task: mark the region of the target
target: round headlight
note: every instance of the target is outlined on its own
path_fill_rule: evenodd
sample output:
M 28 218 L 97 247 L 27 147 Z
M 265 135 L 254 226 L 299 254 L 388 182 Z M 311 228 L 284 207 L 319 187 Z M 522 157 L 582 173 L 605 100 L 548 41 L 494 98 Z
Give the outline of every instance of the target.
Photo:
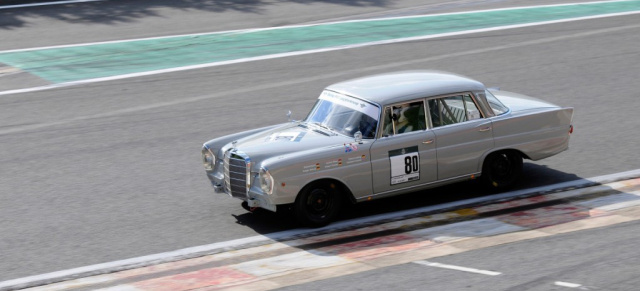
M 272 194 L 273 192 L 273 187 L 274 183 L 273 178 L 270 174 L 268 170 L 264 168 L 261 168 L 260 171 L 259 176 L 261 185 L 260 185 L 262 190 L 266 193 L 268 194 Z
M 202 150 L 202 159 L 205 170 L 210 171 L 214 168 L 216 160 L 215 156 L 205 145 Z

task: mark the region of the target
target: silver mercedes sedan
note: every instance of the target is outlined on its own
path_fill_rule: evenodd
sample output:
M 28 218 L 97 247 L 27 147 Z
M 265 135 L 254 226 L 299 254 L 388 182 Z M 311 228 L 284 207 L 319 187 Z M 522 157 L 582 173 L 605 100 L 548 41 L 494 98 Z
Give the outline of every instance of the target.
M 205 143 L 202 150 L 204 167 L 215 191 L 243 200 L 244 209 L 262 208 L 272 211 L 293 210 L 298 220 L 306 225 L 316 227 L 328 224 L 335 218 L 343 203 L 354 203 L 417 191 L 460 181 L 479 178 L 488 187 L 497 191 L 508 189 L 518 181 L 522 173 L 523 159 L 538 160 L 552 156 L 566 150 L 573 130 L 572 122 L 573 108 L 563 108 L 547 102 L 520 94 L 488 89 L 480 82 L 455 74 L 433 71 L 407 71 L 364 77 L 331 85 L 323 91 L 305 119 L 215 138 Z

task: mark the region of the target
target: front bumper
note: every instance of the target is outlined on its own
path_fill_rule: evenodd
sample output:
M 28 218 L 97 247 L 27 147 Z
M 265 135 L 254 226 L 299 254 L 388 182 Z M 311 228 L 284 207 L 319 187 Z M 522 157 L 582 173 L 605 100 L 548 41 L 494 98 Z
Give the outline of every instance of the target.
M 219 184 L 217 184 L 213 182 L 212 181 L 212 185 L 214 189 L 214 192 L 218 194 L 220 193 L 224 193 L 224 186 Z
M 220 194 L 226 194 L 231 197 L 240 199 L 247 202 L 249 207 L 258 207 L 269 210 L 275 212 L 277 208 L 275 204 L 270 201 L 268 195 L 262 191 L 259 187 L 253 186 L 249 189 L 246 199 L 235 197 L 225 191 L 224 182 L 224 176 L 221 172 L 218 176 L 213 172 L 208 172 L 207 175 L 210 180 L 215 193 Z M 252 185 L 257 185 L 256 183 L 252 183 Z M 257 182 L 256 179 L 253 180 Z

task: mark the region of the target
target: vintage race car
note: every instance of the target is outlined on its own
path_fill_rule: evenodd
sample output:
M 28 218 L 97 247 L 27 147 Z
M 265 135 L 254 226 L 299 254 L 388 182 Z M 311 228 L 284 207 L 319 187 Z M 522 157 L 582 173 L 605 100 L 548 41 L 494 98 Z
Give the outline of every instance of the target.
M 564 108 L 524 95 L 488 89 L 480 82 L 450 73 L 430 71 L 409 71 L 370 76 L 334 84 L 324 90 L 305 119 L 220 137 L 206 142 L 202 150 L 204 167 L 215 191 L 243 200 L 246 209 L 258 207 L 273 211 L 292 209 L 300 221 L 311 226 L 322 226 L 332 221 L 344 202 L 359 202 L 411 192 L 464 180 L 479 178 L 490 188 L 501 190 L 511 187 L 522 174 L 523 159 L 539 160 L 567 150 L 572 129 L 573 108 Z

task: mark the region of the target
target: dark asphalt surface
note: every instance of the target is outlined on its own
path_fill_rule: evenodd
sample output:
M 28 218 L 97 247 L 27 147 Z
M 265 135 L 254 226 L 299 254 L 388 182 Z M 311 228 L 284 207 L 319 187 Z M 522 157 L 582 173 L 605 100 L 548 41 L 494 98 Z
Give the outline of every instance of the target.
M 356 290 L 477 290 L 509 291 L 532 290 L 546 291 L 553 290 L 588 290 L 627 291 L 636 290 L 640 284 L 638 273 L 640 257 L 636 250 L 640 222 L 635 221 L 603 228 L 599 228 L 506 244 L 428 260 L 430 262 L 503 273 L 493 276 L 433 267 L 410 263 L 350 275 L 282 288 L 278 290 Z M 583 285 L 577 288 L 570 288 L 555 285 L 556 281 Z
M 570 150 L 547 160 L 525 163 L 525 179 L 519 188 L 539 186 L 640 168 L 638 124 L 640 59 L 640 16 L 635 15 L 508 30 L 331 52 L 100 83 L 38 92 L 0 96 L 0 281 L 15 278 L 289 229 L 297 226 L 290 219 L 262 212 L 247 214 L 233 198 L 213 195 L 200 162 L 200 147 L 205 140 L 225 134 L 286 121 L 286 110 L 292 110 L 294 119 L 304 116 L 324 86 L 349 78 L 395 70 L 436 69 L 460 73 L 505 90 L 532 95 L 561 105 L 575 107 L 574 130 Z M 408 13 L 406 7 L 419 6 L 421 13 L 490 8 L 521 4 L 527 1 L 458 1 L 446 3 L 417 1 L 394 2 L 380 1 L 295 1 L 290 3 L 257 1 L 225 7 L 226 1 L 135 1 L 107 1 L 75 5 L 0 10 L 0 46 L 2 50 L 40 46 L 311 22 L 328 19 L 377 14 Z M 474 181 L 351 207 L 342 215 L 345 219 L 484 195 Z M 0 90 L 45 83 L 22 73 L 0 77 Z

